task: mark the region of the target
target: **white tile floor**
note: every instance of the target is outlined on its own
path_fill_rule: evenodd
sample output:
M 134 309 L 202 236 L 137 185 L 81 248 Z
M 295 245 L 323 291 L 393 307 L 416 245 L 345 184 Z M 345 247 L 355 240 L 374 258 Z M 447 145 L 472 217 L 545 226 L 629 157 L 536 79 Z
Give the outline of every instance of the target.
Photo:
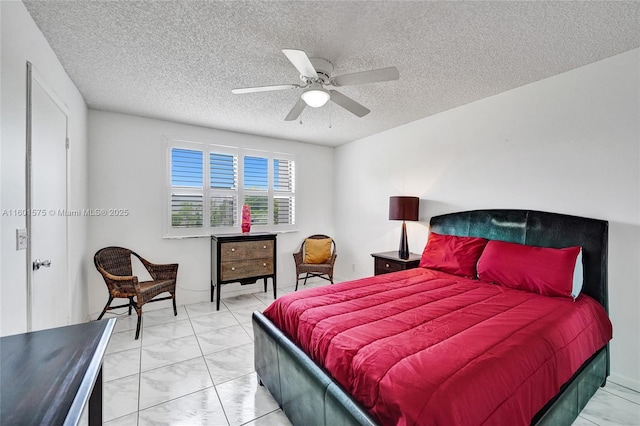
M 220 311 L 215 311 L 215 304 L 207 302 L 178 307 L 178 316 L 173 315 L 172 309 L 145 310 L 140 340 L 134 340 L 136 316 L 119 315 L 104 361 L 104 419 L 107 426 L 153 425 L 262 425 L 266 426 L 291 425 L 265 388 L 258 386 L 253 366 L 253 337 L 250 314 L 255 310 L 262 310 L 272 301 L 271 290 L 266 293 L 259 293 L 223 298 Z M 616 425 L 640 425 L 640 394 L 609 382 L 606 387 L 598 390 L 573 426 Z M 278 288 L 279 295 L 294 291 L 293 287 Z M 323 281 L 308 286 L 325 285 Z

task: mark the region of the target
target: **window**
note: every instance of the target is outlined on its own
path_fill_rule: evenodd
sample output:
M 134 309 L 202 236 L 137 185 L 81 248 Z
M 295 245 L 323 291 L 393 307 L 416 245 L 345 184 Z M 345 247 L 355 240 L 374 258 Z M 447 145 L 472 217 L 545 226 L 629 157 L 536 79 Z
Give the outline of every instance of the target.
M 244 204 L 248 204 L 251 208 L 251 222 L 252 226 L 259 225 L 268 225 L 269 197 L 268 192 L 269 188 L 268 181 L 268 158 L 262 157 L 244 156 Z
M 295 229 L 295 158 L 291 155 L 172 140 L 168 144 L 168 207 L 169 217 L 165 222 L 165 236 L 174 237 L 209 235 L 215 233 L 240 232 L 241 205 L 248 204 L 251 208 L 252 230 L 286 230 Z
M 277 225 L 295 225 L 295 191 L 294 187 L 295 165 L 294 160 L 280 159 L 277 158 L 273 160 L 273 188 L 274 192 L 273 201 L 273 223 Z
M 171 150 L 171 226 L 175 228 L 187 228 L 202 227 L 203 223 L 203 193 L 202 189 L 203 183 L 203 153 L 200 151 L 176 148 Z
M 213 228 L 226 227 L 237 227 L 238 218 L 237 175 L 238 171 L 236 155 L 211 152 L 209 153 L 210 163 L 209 161 L 210 178 L 210 225 Z

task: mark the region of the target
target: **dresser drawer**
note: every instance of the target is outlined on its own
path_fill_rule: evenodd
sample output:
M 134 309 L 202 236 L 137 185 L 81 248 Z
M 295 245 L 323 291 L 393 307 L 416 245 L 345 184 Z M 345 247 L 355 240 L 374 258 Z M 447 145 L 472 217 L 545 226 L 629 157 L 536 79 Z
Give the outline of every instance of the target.
M 220 253 L 221 261 L 224 262 L 237 260 L 258 259 L 271 258 L 273 254 L 274 241 L 252 241 L 230 242 L 225 242 L 220 244 Z
M 273 257 L 245 260 L 225 261 L 221 262 L 221 273 L 220 277 L 222 281 L 236 280 L 253 277 L 266 275 L 270 275 L 274 273 L 274 268 Z
M 400 271 L 405 269 L 404 265 L 385 259 L 379 258 L 375 258 L 375 269 L 374 274 L 376 275 Z

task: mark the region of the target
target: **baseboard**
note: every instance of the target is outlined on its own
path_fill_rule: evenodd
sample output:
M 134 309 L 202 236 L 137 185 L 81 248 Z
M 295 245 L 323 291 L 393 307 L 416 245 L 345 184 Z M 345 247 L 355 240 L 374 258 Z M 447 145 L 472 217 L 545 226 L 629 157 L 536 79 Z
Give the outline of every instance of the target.
M 614 373 L 611 373 L 608 379 L 610 381 L 621 386 L 631 389 L 637 392 L 640 392 L 640 381 L 634 380 L 629 378 L 625 376 Z
M 247 294 L 264 293 L 264 287 L 263 280 L 259 279 L 256 283 L 245 285 L 238 283 L 232 283 L 223 285 L 222 290 L 222 298 L 233 297 Z M 179 306 L 210 301 L 210 290 L 208 287 L 203 290 L 193 290 L 178 285 L 177 292 L 177 305 Z M 144 312 L 155 310 L 172 308 L 172 304 L 171 299 L 157 302 L 145 304 L 143 308 Z M 329 282 L 321 278 L 312 277 L 307 280 L 308 284 L 324 283 L 329 284 Z M 278 288 L 295 286 L 295 282 L 278 282 Z M 87 321 L 95 320 L 99 315 L 101 311 L 91 313 L 87 315 Z M 272 280 L 268 279 L 267 291 L 272 297 L 273 287 Z M 112 313 L 125 314 L 128 308 L 122 308 L 111 312 Z M 338 282 L 345 281 L 345 279 L 334 277 L 334 282 Z M 303 289 L 302 280 L 299 283 L 299 289 Z M 185 292 L 189 292 L 189 297 L 185 297 Z M 107 313 L 106 318 L 114 316 Z M 125 299 L 116 299 L 116 301 L 120 300 L 124 303 Z M 270 304 L 271 297 L 267 300 Z
M 335 275 L 334 278 L 334 283 L 344 282 L 346 281 L 350 281 L 354 279 L 346 278 L 341 276 Z

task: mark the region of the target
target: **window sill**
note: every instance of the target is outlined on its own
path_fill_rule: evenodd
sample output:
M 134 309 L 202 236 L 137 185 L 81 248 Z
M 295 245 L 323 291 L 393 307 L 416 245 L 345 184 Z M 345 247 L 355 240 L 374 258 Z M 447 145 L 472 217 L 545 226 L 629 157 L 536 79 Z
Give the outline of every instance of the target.
M 192 239 L 199 238 L 209 238 L 214 234 L 202 234 L 198 235 L 191 235 L 177 236 L 163 235 L 161 239 L 168 240 Z M 256 229 L 254 232 L 258 233 L 263 232 L 279 234 L 283 234 L 296 233 L 300 231 L 296 229 L 282 230 L 278 230 Z M 237 232 L 228 232 L 231 233 L 241 233 L 236 231 Z

